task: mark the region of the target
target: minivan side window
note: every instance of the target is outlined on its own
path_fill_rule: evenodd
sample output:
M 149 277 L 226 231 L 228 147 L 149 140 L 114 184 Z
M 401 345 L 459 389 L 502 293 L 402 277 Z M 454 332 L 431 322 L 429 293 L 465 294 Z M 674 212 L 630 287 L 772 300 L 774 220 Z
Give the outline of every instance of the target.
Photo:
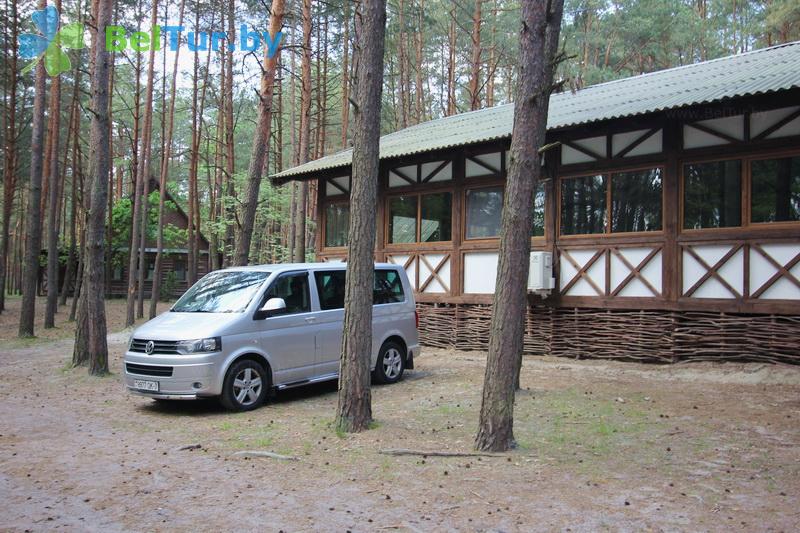
M 310 304 L 308 278 L 307 273 L 295 273 L 281 276 L 273 282 L 265 295 L 264 302 L 272 298 L 283 298 L 286 304 L 286 310 L 284 314 L 290 314 L 310 312 Z
M 344 307 L 345 284 L 345 270 L 337 270 L 335 271 L 318 271 L 314 273 L 316 283 L 319 296 L 321 310 L 325 310 L 340 309 Z
M 399 273 L 395 270 L 375 270 L 373 304 L 383 304 L 403 302 L 405 299 L 402 283 Z
M 321 310 L 343 309 L 344 305 L 345 285 L 345 270 L 319 271 L 314 273 L 319 295 Z M 402 283 L 399 273 L 395 270 L 375 270 L 373 301 L 374 305 L 401 302 L 405 301 Z

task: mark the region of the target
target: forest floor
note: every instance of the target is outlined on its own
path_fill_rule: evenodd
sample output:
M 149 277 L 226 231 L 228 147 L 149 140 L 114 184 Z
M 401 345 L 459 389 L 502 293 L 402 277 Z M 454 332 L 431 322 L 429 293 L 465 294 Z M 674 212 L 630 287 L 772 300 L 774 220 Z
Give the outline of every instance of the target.
M 360 435 L 338 435 L 331 426 L 337 399 L 335 383 L 283 393 L 258 411 L 240 414 L 225 413 L 214 401 L 161 404 L 125 393 L 119 374 L 127 333 L 111 334 L 111 377 L 90 378 L 83 369 L 68 369 L 72 340 L 51 341 L 0 350 L 0 530 L 155 531 L 281 531 L 540 531 L 729 530 L 797 531 L 800 521 L 800 368 L 759 364 L 703 363 L 667 366 L 530 357 L 525 360 L 515 412 L 518 449 L 496 457 L 387 456 L 379 452 L 387 448 L 470 452 L 476 427 L 485 359 L 484 354 L 427 349 L 401 383 L 373 388 L 374 428 Z M 270 451 L 299 459 L 241 458 L 233 454 L 245 450 Z
M 19 318 L 22 300 L 20 296 L 6 296 L 6 310 L 0 313 L 0 347 L 7 349 L 31 346 L 47 341 L 70 339 L 74 338 L 74 322 L 68 321 L 72 301 L 70 297 L 65 306 L 59 306 L 55 319 L 55 328 L 43 329 L 45 304 L 47 300 L 43 297 L 37 297 L 34 329 L 35 337 L 22 339 L 18 338 Z M 114 298 L 105 300 L 106 309 L 107 327 L 108 332 L 118 332 L 124 328 L 126 316 L 126 300 L 122 298 Z M 172 303 L 159 302 L 157 306 L 157 313 L 166 311 Z M 146 300 L 144 310 L 146 316 L 149 309 L 149 300 Z M 140 319 L 136 323 L 143 323 L 146 319 Z

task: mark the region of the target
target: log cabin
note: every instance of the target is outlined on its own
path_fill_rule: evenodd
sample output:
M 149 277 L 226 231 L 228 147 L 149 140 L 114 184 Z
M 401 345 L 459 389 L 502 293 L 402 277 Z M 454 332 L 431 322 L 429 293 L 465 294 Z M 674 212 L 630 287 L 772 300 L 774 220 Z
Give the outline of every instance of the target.
M 552 290 L 530 290 L 525 333 L 525 353 L 583 358 L 617 358 L 663 362 L 735 359 L 800 362 L 800 41 L 756 51 L 600 84 L 551 96 L 547 129 L 548 150 L 541 155 L 545 174 L 531 203 L 535 221 L 531 231 L 532 261 L 552 261 Z M 513 103 L 428 121 L 381 137 L 375 259 L 404 265 L 415 288 L 423 342 L 429 346 L 486 349 L 496 272 L 503 193 L 513 121 Z M 275 174 L 274 181 L 318 180 L 316 255 L 326 261 L 346 259 L 352 150 L 346 150 Z
M 188 267 L 188 249 L 185 242 L 177 246 L 165 246 L 163 250 L 161 274 L 161 292 L 172 298 L 178 298 L 189 288 L 187 271 Z M 107 259 L 106 283 L 108 297 L 127 297 L 128 281 L 128 249 L 111 252 L 115 256 Z M 167 205 L 164 212 L 164 223 L 180 230 L 187 230 L 189 217 L 178 202 L 167 190 L 166 195 Z M 144 293 L 146 298 L 150 298 L 157 250 L 157 239 L 148 237 L 145 244 L 145 263 L 147 271 L 144 284 Z M 210 271 L 209 240 L 200 232 L 198 238 L 198 256 L 197 275 L 198 279 Z M 38 292 L 42 296 L 46 295 L 48 285 L 46 266 L 40 266 Z M 66 272 L 66 260 L 59 265 L 59 280 L 63 280 Z M 151 177 L 148 191 L 156 191 L 160 188 L 157 181 Z M 47 249 L 42 251 L 41 265 L 46 265 Z M 72 294 L 74 288 L 71 284 L 68 294 Z M 77 264 L 72 271 L 77 273 Z

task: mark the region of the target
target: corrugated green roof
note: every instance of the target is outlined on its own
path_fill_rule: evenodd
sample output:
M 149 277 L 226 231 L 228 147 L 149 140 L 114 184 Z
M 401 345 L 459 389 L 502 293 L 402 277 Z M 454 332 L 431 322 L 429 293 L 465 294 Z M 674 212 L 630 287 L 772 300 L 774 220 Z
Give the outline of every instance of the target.
M 555 129 L 617 118 L 626 117 L 755 94 L 767 93 L 800 87 L 800 41 L 742 54 L 646 74 L 596 85 L 574 92 L 557 93 L 551 97 L 548 120 L 548 129 Z M 510 137 L 513 123 L 513 103 L 451 116 L 423 123 L 380 137 L 380 158 L 385 159 Z M 283 179 L 351 165 L 352 149 L 348 149 L 278 173 L 273 178 Z

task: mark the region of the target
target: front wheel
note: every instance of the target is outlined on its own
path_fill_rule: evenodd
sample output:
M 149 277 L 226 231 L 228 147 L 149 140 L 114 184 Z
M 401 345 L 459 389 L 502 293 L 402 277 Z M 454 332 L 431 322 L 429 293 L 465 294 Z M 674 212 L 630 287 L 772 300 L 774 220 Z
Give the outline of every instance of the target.
M 389 341 L 382 346 L 377 359 L 375 368 L 373 372 L 373 379 L 378 383 L 389 384 L 394 383 L 400 380 L 405 368 L 405 359 L 402 346 L 395 342 Z
M 258 362 L 251 360 L 242 360 L 233 364 L 227 372 L 222 391 L 221 402 L 227 409 L 234 411 L 249 411 L 257 408 L 263 403 L 266 396 L 269 382 L 266 370 Z

